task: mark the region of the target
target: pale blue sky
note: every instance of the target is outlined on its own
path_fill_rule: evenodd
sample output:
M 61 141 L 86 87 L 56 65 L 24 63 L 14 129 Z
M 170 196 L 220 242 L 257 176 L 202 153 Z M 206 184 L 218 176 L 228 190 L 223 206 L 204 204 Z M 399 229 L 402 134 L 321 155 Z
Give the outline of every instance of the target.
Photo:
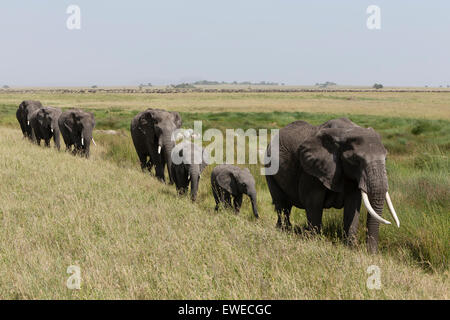
M 332 81 L 345 85 L 371 85 L 375 82 L 399 86 L 450 85 L 450 1 L 446 0 L 312 0 L 308 1 L 292 0 L 166 0 L 162 1 L 116 0 L 2 0 L 0 4 L 0 85 L 24 86 L 115 85 L 136 85 L 144 83 L 164 84 L 203 79 L 225 81 L 274 81 L 289 84 L 312 85 L 318 82 Z M 81 30 L 69 31 L 66 27 L 66 9 L 72 3 L 81 7 Z M 381 30 L 368 30 L 366 8 L 373 3 L 381 8 Z

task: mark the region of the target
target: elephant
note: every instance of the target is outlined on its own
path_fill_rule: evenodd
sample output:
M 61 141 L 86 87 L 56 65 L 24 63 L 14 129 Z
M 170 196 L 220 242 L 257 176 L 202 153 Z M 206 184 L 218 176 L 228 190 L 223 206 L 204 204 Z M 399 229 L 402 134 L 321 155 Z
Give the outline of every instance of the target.
M 201 174 L 207 165 L 208 159 L 207 155 L 205 153 L 203 148 L 189 141 L 185 141 L 176 145 L 172 152 L 172 160 L 171 166 L 173 177 L 177 190 L 180 195 L 185 193 L 189 187 L 190 182 L 190 195 L 192 201 L 196 201 Z
M 24 100 L 19 106 L 16 112 L 16 117 L 19 123 L 24 137 L 29 139 L 32 140 L 32 129 L 30 125 L 29 118 L 30 116 L 31 118 L 32 113 L 38 109 L 43 107 L 40 101 L 28 100 Z
M 70 151 L 73 144 L 74 148 L 72 152 L 74 154 L 80 153 L 79 154 L 88 158 L 90 154 L 90 145 L 91 139 L 95 145 L 95 142 L 92 135 L 95 124 L 95 119 L 93 113 L 84 111 L 79 109 L 71 109 L 61 113 L 58 120 L 58 125 L 67 149 L 65 150 Z
M 60 151 L 60 132 L 58 124 L 58 120 L 62 112 L 60 109 L 52 107 L 43 107 L 33 112 L 30 119 L 30 124 L 33 130 L 33 141 L 34 139 L 39 146 L 42 138 L 45 142 L 45 146 L 49 147 L 51 138 L 53 137 L 55 143 L 55 147 Z
M 233 196 L 234 209 L 236 213 L 239 213 L 242 202 L 242 195 L 244 194 L 248 195 L 251 201 L 253 213 L 256 218 L 258 218 L 256 191 L 254 178 L 248 168 L 242 169 L 232 165 L 218 165 L 213 170 L 211 174 L 211 185 L 214 198 L 216 203 L 215 210 L 219 210 L 219 203 L 224 203 L 229 207 L 231 207 L 231 196 Z
M 292 206 L 305 210 L 308 223 L 306 229 L 316 233 L 321 231 L 323 208 L 344 208 L 344 231 L 346 242 L 350 245 L 355 245 L 358 227 L 361 199 L 368 210 L 366 239 L 368 251 L 372 253 L 378 253 L 379 223 L 391 224 L 381 217 L 385 200 L 398 228 L 400 224 L 388 192 L 388 182 L 386 170 L 386 159 L 387 151 L 383 145 L 379 134 L 372 128 L 363 128 L 346 118 L 329 120 L 321 125 L 315 126 L 303 121 L 295 121 L 282 128 L 275 137 L 279 143 L 278 170 L 275 174 L 265 176 L 278 218 L 277 227 L 291 229 L 289 217 Z M 273 139 L 266 149 L 266 157 L 272 154 Z M 281 221 L 284 213 L 284 227 Z
M 171 169 L 171 154 L 175 145 L 174 132 L 182 126 L 182 119 L 178 112 L 170 112 L 165 110 L 148 108 L 148 109 L 137 114 L 131 121 L 130 131 L 135 148 L 140 161 L 142 170 L 146 169 L 151 172 L 153 165 L 155 165 L 156 177 L 163 182 L 165 181 L 164 172 L 166 164 L 168 171 L 170 184 L 174 184 Z

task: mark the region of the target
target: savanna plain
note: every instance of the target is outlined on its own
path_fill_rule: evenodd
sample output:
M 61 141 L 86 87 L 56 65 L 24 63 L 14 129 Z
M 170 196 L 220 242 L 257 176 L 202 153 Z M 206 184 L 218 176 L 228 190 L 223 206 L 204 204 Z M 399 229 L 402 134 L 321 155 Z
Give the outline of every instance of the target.
M 448 299 L 450 294 L 449 267 L 450 245 L 450 92 L 239 92 L 203 93 L 199 92 L 159 93 L 51 93 L 37 90 L 33 93 L 11 93 L 6 90 L 0 92 L 0 298 L 5 299 Z M 192 128 L 194 120 L 203 120 L 203 129 L 214 128 L 271 129 L 280 128 L 295 120 L 304 120 L 316 125 L 344 115 L 363 127 L 372 127 L 379 132 L 388 151 L 387 167 L 390 192 L 402 226 L 380 226 L 380 254 L 368 255 L 365 244 L 365 208 L 360 216 L 359 245 L 351 249 L 343 243 L 342 210 L 325 210 L 322 233 L 313 237 L 301 236 L 293 232 L 283 232 L 275 228 L 276 217 L 264 177 L 259 174 L 260 165 L 248 165 L 256 180 L 260 218 L 253 217 L 249 200 L 245 198 L 239 216 L 224 208 L 215 213 L 209 178 L 213 165 L 208 166 L 202 175 L 197 202 L 192 203 L 188 196 L 178 196 L 174 186 L 162 184 L 147 172 L 142 172 L 130 137 L 129 126 L 134 115 L 149 107 L 180 111 L 184 128 Z M 97 122 L 93 137 L 98 145 L 91 147 L 91 157 L 87 160 L 53 148 L 37 147 L 23 138 L 14 113 L 24 99 L 40 100 L 45 105 L 66 109 L 77 107 L 94 112 Z M 75 264 L 81 269 L 81 290 L 71 290 L 66 287 L 67 267 Z M 367 288 L 367 268 L 372 265 L 380 267 L 381 290 Z M 290 219 L 296 225 L 305 225 L 306 219 L 304 210 L 294 209 Z

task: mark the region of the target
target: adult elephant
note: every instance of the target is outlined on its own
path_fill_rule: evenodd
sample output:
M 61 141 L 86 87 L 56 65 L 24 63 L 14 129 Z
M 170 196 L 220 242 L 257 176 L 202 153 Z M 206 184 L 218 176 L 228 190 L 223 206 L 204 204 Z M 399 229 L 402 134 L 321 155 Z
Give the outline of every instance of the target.
M 16 112 L 16 117 L 18 121 L 22 131 L 24 137 L 31 139 L 32 139 L 32 129 L 30 125 L 29 119 L 33 113 L 35 111 L 40 108 L 42 108 L 42 105 L 40 101 L 30 100 L 25 100 L 20 104 Z
M 36 142 L 39 146 L 41 140 L 44 140 L 47 147 L 49 147 L 51 138 L 53 137 L 55 144 L 56 148 L 60 151 L 60 132 L 58 122 L 58 120 L 62 112 L 60 109 L 52 107 L 44 107 L 34 111 L 30 119 L 30 124 L 32 128 Z
M 72 152 L 74 154 L 78 153 L 88 158 L 90 154 L 90 144 L 91 140 L 94 141 L 92 135 L 95 124 L 95 119 L 93 113 L 84 111 L 79 109 L 73 109 L 62 112 L 58 120 L 58 125 L 66 146 L 66 150 L 70 151 L 73 145 L 74 148 Z
M 320 231 L 322 220 L 322 213 L 324 208 L 344 208 L 344 231 L 349 244 L 355 243 L 360 209 L 362 199 L 368 211 L 367 222 L 367 244 L 369 252 L 376 253 L 378 249 L 379 223 L 391 224 L 381 217 L 385 200 L 395 221 L 399 228 L 399 222 L 388 193 L 388 182 L 385 164 L 387 152 L 381 141 L 380 135 L 373 128 L 363 128 L 345 118 L 331 120 L 317 127 L 303 121 L 296 121 L 279 130 L 279 169 L 277 173 L 272 175 L 266 175 L 267 182 L 278 217 L 277 226 L 282 227 L 282 215 L 284 213 L 286 229 L 291 227 L 289 217 L 292 205 L 305 210 L 307 217 L 309 230 Z M 266 152 L 267 156 L 274 156 L 271 141 Z
M 171 169 L 176 188 L 179 194 L 184 194 L 190 186 L 190 191 L 191 201 L 196 201 L 201 174 L 207 165 L 208 160 L 203 148 L 193 143 L 187 141 L 177 144 L 173 150 Z
M 150 172 L 154 164 L 156 172 L 156 177 L 165 182 L 164 171 L 166 164 L 168 169 L 170 184 L 174 183 L 171 171 L 171 154 L 175 144 L 175 140 L 173 136 L 175 130 L 181 128 L 182 122 L 181 117 L 178 112 L 171 112 L 164 110 L 150 108 L 137 114 L 132 120 L 130 129 L 133 142 L 143 170 L 147 168 Z

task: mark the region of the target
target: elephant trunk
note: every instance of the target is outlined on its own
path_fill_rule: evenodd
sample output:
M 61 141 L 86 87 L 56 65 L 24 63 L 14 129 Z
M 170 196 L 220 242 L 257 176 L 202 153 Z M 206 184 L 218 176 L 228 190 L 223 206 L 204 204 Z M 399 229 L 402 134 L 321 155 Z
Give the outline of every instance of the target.
M 92 139 L 92 128 L 84 127 L 81 132 L 81 148 L 85 157 L 88 158 L 90 153 L 90 142 Z
M 167 168 L 169 177 L 169 183 L 173 185 L 174 179 L 173 181 L 172 166 L 172 151 L 175 145 L 174 141 L 172 141 L 171 137 L 171 133 L 165 133 L 162 138 L 163 139 L 160 139 L 161 143 L 160 145 L 159 143 L 158 149 L 160 148 L 161 144 L 164 150 L 164 156 L 167 164 Z
M 365 171 L 365 187 L 367 194 L 363 189 L 362 192 L 363 201 L 368 209 L 367 222 L 367 244 L 369 252 L 374 254 L 378 252 L 379 226 L 380 222 L 387 224 L 391 223 L 383 219 L 382 214 L 386 195 L 388 187 L 387 178 L 384 162 L 379 162 L 377 161 L 368 165 Z
M 199 181 L 200 175 L 198 170 L 193 170 L 191 169 L 189 174 L 190 176 L 191 184 L 191 188 L 190 192 L 191 198 L 192 201 L 196 201 L 199 184 Z M 189 167 L 194 168 L 196 167 L 196 165 L 192 165 Z
M 255 192 L 251 192 L 249 195 L 251 201 L 253 213 L 256 218 L 259 218 L 259 216 L 257 208 L 257 204 L 256 191 Z

